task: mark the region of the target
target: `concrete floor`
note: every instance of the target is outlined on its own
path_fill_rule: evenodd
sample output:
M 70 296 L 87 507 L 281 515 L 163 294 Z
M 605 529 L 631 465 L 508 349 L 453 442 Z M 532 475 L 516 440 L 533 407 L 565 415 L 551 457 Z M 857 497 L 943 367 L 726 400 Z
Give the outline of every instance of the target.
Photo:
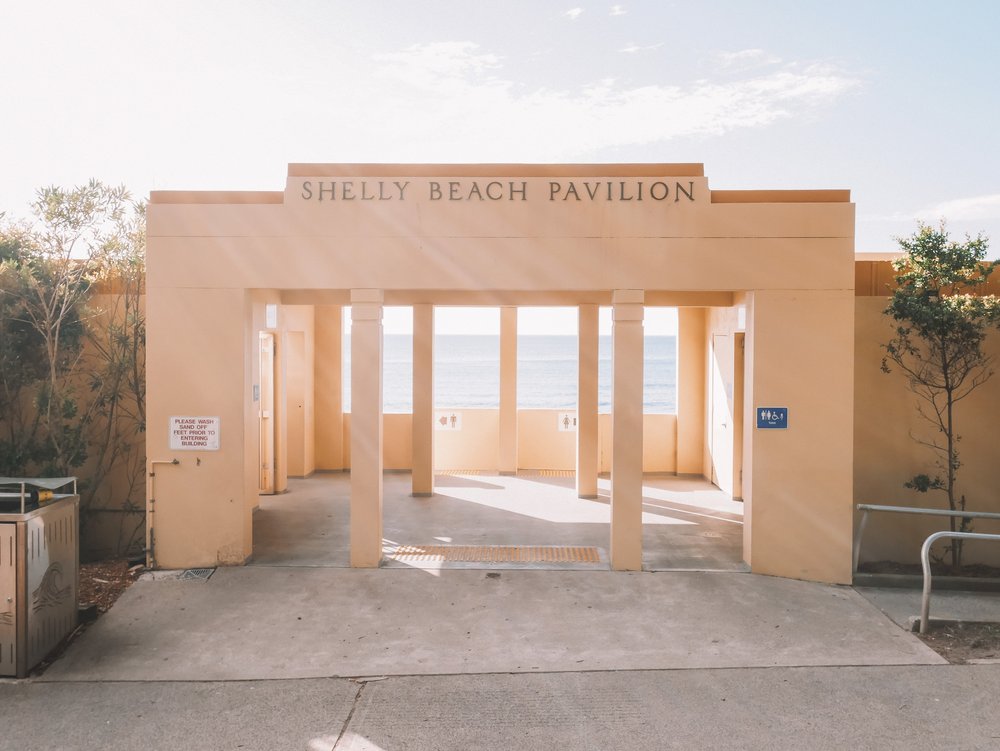
M 608 569 L 610 481 L 600 480 L 598 500 L 577 499 L 572 476 L 554 476 L 550 473 L 522 472 L 515 477 L 483 474 L 438 475 L 433 498 L 412 498 L 409 473 L 386 473 L 384 480 L 384 549 L 387 554 L 400 545 L 426 545 L 430 544 L 588 546 L 599 548 L 600 564 L 488 564 L 434 563 L 419 566 L 439 568 L 547 568 Z M 730 499 L 704 479 L 649 475 L 644 479 L 643 568 L 650 571 L 747 571 L 742 559 L 743 505 Z M 349 474 L 329 473 L 290 482 L 289 493 L 261 497 L 260 507 L 254 516 L 254 565 L 349 567 Z M 385 561 L 387 566 L 410 566 L 401 562 Z
M 133 585 L 42 677 L 43 681 L 254 680 L 333 677 L 764 667 L 941 664 L 945 661 L 850 588 L 761 576 L 720 572 L 504 571 L 371 569 L 245 566 L 218 569 L 208 581 L 142 580 Z

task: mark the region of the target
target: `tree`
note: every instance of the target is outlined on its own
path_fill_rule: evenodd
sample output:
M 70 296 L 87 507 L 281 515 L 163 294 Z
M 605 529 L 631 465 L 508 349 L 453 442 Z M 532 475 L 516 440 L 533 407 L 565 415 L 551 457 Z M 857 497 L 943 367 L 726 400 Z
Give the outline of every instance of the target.
M 913 438 L 934 453 L 934 474 L 917 474 L 904 485 L 919 492 L 943 492 L 952 511 L 966 510 L 966 495 L 958 493 L 957 474 L 961 464 L 958 448 L 961 437 L 956 428 L 955 407 L 993 375 L 992 358 L 983 347 L 988 330 L 1000 324 L 1000 297 L 977 294 L 1000 262 L 985 262 L 988 244 L 984 236 L 966 237 L 965 242 L 952 242 L 943 223 L 937 228 L 921 224 L 915 235 L 897 240 L 905 255 L 893 262 L 896 288 L 884 313 L 895 321 L 894 337 L 884 346 L 883 372 L 895 365 L 907 378 L 909 389 L 918 397 L 917 414 L 934 428 L 933 438 Z M 961 569 L 961 541 L 957 540 L 950 547 L 952 569 Z M 968 531 L 970 519 L 951 517 L 951 531 Z
M 136 528 L 120 535 L 126 547 L 141 527 L 144 489 L 144 447 L 140 436 L 145 430 L 144 305 L 145 206 L 134 204 L 123 187 L 110 187 L 94 180 L 72 189 L 50 187 L 38 191 L 33 207 L 34 223 L 0 224 L 0 474 L 81 475 L 81 530 L 93 511 L 117 507 L 138 518 Z

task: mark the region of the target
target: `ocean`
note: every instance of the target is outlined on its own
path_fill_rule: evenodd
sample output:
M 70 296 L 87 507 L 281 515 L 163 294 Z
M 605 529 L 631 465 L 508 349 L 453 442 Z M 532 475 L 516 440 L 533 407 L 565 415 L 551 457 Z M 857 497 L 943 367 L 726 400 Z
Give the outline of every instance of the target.
M 439 335 L 435 337 L 434 368 L 435 409 L 497 408 L 499 404 L 499 336 L 477 335 Z M 577 336 L 526 335 L 518 337 L 518 408 L 575 409 L 577 378 Z M 648 413 L 674 413 L 676 409 L 676 336 L 646 336 L 644 367 L 644 411 Z M 383 410 L 389 413 L 408 413 L 412 411 L 412 340 L 410 335 L 384 335 Z M 601 336 L 599 344 L 599 408 L 603 413 L 611 410 L 611 336 Z M 346 335 L 344 351 L 344 411 L 350 411 L 350 337 Z

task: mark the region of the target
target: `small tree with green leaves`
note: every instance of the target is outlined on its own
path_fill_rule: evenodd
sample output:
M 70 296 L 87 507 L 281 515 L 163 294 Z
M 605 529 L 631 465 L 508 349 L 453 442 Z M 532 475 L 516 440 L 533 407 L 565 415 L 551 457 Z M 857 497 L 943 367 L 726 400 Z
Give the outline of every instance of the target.
M 94 513 L 118 507 L 131 515 L 127 530 L 123 513 L 119 549 L 128 548 L 135 540 L 143 522 L 144 467 L 145 393 L 144 354 L 145 335 L 144 296 L 145 206 L 133 203 L 125 189 L 94 181 L 69 189 L 51 187 L 40 190 L 33 205 L 34 222 L 0 222 L 0 474 L 84 474 L 81 483 L 81 532 Z
M 937 228 L 921 224 L 913 236 L 897 240 L 905 255 L 893 262 L 896 288 L 884 313 L 895 321 L 894 337 L 884 346 L 883 371 L 888 372 L 895 366 L 907 379 L 909 389 L 918 397 L 917 414 L 933 428 L 933 438 L 914 437 L 917 443 L 930 449 L 934 456 L 934 471 L 930 474 L 918 474 L 907 481 L 904 486 L 921 492 L 938 491 L 946 497 L 950 511 L 965 511 L 967 498 L 957 489 L 957 474 L 961 464 L 958 447 L 961 437 L 956 428 L 955 407 L 992 376 L 992 358 L 983 348 L 988 331 L 1000 324 L 1000 297 L 977 294 L 999 262 L 985 262 L 988 243 L 982 235 L 960 242 L 951 241 L 943 223 Z M 952 569 L 962 569 L 962 541 L 955 540 L 950 547 Z M 968 531 L 971 520 L 951 518 L 951 531 Z

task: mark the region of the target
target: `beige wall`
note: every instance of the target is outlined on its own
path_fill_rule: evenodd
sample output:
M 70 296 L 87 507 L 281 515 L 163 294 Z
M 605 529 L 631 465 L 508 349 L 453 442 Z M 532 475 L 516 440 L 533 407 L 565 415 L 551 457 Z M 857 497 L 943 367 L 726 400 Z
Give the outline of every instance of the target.
M 285 387 L 284 402 L 287 413 L 287 475 L 294 477 L 306 477 L 316 470 L 315 451 L 315 437 L 316 433 L 314 396 L 315 390 L 315 319 L 313 306 L 297 305 L 285 305 L 279 309 L 279 326 L 282 332 L 282 347 L 278 355 L 285 357 Z
M 461 409 L 463 424 L 462 431 L 435 431 L 435 469 L 440 471 L 465 470 L 480 470 L 493 471 L 497 470 L 499 431 L 499 409 Z M 544 409 L 523 409 L 518 411 L 519 469 L 530 469 L 571 471 L 575 469 L 575 432 L 558 431 L 558 415 L 566 410 Z M 644 418 L 643 471 L 653 473 L 671 473 L 676 471 L 676 416 L 667 414 L 646 414 Z M 411 414 L 385 414 L 383 418 L 384 432 L 384 465 L 386 470 L 409 470 L 412 466 Z M 607 445 L 607 450 L 601 452 L 601 472 L 610 472 L 610 415 L 602 413 L 599 417 L 599 434 L 602 445 Z M 345 466 L 349 469 L 350 417 L 348 412 L 344 417 Z
M 919 473 L 935 474 L 931 450 L 917 444 L 913 437 L 932 441 L 935 432 L 916 414 L 917 399 L 907 388 L 905 379 L 898 371 L 888 374 L 881 372 L 882 346 L 892 335 L 891 321 L 881 314 L 888 301 L 886 297 L 856 297 L 854 492 L 856 502 L 947 509 L 947 499 L 942 493 L 920 493 L 902 487 L 906 480 Z M 962 438 L 960 446 L 959 492 L 966 496 L 969 510 L 1000 513 L 1000 495 L 997 478 L 997 427 L 1000 423 L 1000 380 L 996 376 L 956 407 L 956 426 Z M 863 538 L 862 561 L 885 560 L 917 562 L 922 541 L 932 532 L 947 528 L 947 520 L 892 514 L 872 514 Z M 1000 565 L 1000 544 L 971 541 L 966 544 L 965 561 Z M 974 527 L 977 531 L 1000 533 L 1000 521 L 976 521 Z M 996 358 L 1000 353 L 1000 332 L 989 336 L 986 350 Z
M 252 314 L 248 293 L 241 289 L 182 289 L 150 288 L 147 299 L 147 406 L 152 428 L 147 430 L 147 460 L 179 459 L 178 466 L 157 466 L 151 524 L 155 539 L 155 563 L 162 568 L 206 567 L 243 562 L 251 553 L 252 508 L 245 500 L 257 495 L 257 413 L 252 401 L 251 356 L 257 345 L 250 346 Z M 220 451 L 178 451 L 169 449 L 169 420 L 170 416 L 218 416 L 221 422 Z
M 343 364 L 342 311 L 341 306 L 317 305 L 314 312 L 315 335 L 315 379 L 314 383 L 315 417 L 314 427 L 316 468 L 322 470 L 338 470 L 344 468 L 345 443 L 342 404 L 342 368 Z
M 798 291 L 757 291 L 747 296 L 746 383 L 745 423 L 749 426 L 743 450 L 745 529 L 752 530 L 752 539 L 744 538 L 744 552 L 750 550 L 752 571 L 805 579 L 847 583 L 851 582 L 852 512 L 853 411 L 854 298 L 852 290 L 820 292 Z M 756 430 L 755 407 L 788 407 L 788 430 Z

